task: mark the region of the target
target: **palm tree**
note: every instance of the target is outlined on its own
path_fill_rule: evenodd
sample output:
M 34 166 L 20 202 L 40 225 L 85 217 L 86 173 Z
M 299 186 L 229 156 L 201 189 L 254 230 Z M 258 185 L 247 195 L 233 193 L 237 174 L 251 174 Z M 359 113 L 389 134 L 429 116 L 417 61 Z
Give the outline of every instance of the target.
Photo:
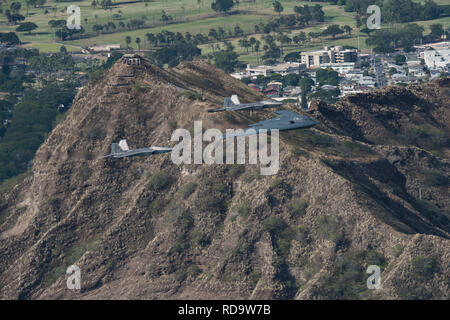
M 156 38 L 153 33 L 146 33 L 146 37 L 148 42 L 149 42 L 150 46 L 156 46 Z
M 138 36 L 135 40 L 135 41 L 138 46 L 138 51 L 140 51 L 140 46 L 141 40 Z
M 129 45 L 131 42 L 131 37 L 130 36 L 126 36 L 125 40 L 127 45 L 127 51 L 129 49 Z

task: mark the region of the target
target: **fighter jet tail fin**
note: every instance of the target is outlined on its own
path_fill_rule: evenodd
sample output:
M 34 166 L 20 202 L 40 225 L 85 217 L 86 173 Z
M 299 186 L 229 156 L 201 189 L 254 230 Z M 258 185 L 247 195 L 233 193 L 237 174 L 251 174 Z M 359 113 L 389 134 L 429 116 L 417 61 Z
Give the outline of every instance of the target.
M 112 143 L 111 148 L 111 155 L 112 155 L 126 151 L 129 151 L 129 148 L 126 140 L 120 140 L 120 142 L 118 143 Z
M 124 139 L 122 140 L 120 140 L 119 145 L 119 146 L 122 150 L 123 151 L 128 151 L 130 150 L 126 140 Z
M 232 94 L 231 100 L 234 104 L 235 105 L 239 105 L 240 103 L 238 96 L 235 94 L 233 96 Z
M 233 95 L 230 97 L 226 97 L 224 100 L 224 107 L 231 107 L 239 105 L 240 103 L 239 99 L 237 95 Z
M 231 98 L 227 97 L 225 98 L 224 99 L 224 108 L 235 106 L 234 105 L 232 101 Z
M 111 155 L 117 154 L 118 153 L 123 152 L 123 151 L 119 145 L 118 143 L 112 143 L 111 146 Z

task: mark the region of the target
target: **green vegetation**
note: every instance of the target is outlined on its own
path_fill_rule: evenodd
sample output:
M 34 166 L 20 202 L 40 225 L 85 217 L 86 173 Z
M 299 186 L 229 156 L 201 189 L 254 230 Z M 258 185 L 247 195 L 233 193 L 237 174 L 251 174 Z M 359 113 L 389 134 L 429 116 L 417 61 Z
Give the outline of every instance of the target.
M 340 155 L 344 157 L 362 157 L 366 156 L 371 155 L 374 153 L 370 148 L 358 142 L 352 141 L 344 141 L 337 144 L 336 144 L 335 148 Z
M 272 181 L 271 186 L 272 189 L 283 189 L 287 191 L 291 189 L 290 188 L 289 184 L 285 182 L 282 178 L 277 178 Z
M 306 226 L 304 225 L 300 225 L 295 228 L 294 229 L 294 239 L 300 242 L 304 242 L 307 239 L 308 235 L 308 231 Z
M 399 257 L 402 253 L 404 249 L 404 246 L 400 244 L 399 244 L 395 246 L 394 246 L 391 251 L 394 256 L 395 257 Z
M 176 233 L 176 238 L 175 245 L 171 248 L 171 253 L 176 254 L 181 254 L 186 251 L 189 247 L 190 243 L 188 238 L 190 229 L 193 227 L 193 219 L 187 211 L 183 211 L 177 218 L 175 223 Z
M 245 219 L 246 218 L 251 214 L 251 210 L 252 211 L 250 206 L 246 204 L 239 204 L 241 205 L 237 205 L 235 209 L 238 215 L 243 218 Z
M 376 250 L 368 250 L 365 254 L 365 261 L 368 266 L 371 265 L 376 265 L 380 267 L 381 271 L 384 271 L 388 264 L 388 259 L 380 252 Z
M 245 165 L 239 164 L 233 164 L 228 166 L 227 175 L 228 176 L 233 179 L 236 179 L 245 172 Z
M 46 6 L 26 6 L 13 12 L 9 9 L 5 10 L 4 31 L 14 31 L 19 24 L 32 23 L 38 26 L 38 32 L 23 31 L 20 35 L 21 40 L 44 52 L 57 52 L 61 44 L 56 41 L 64 41 L 64 45 L 70 50 L 79 50 L 95 44 L 118 43 L 131 50 L 135 44 L 138 50 L 159 50 L 168 44 L 158 42 L 158 35 L 163 31 L 169 31 L 183 36 L 187 43 L 198 45 L 204 56 L 212 60 L 215 52 L 222 51 L 219 47 L 227 41 L 237 48 L 235 51 L 241 61 L 248 63 L 257 63 L 262 60 L 273 61 L 280 59 L 280 52 L 287 58 L 291 54 L 332 45 L 357 45 L 359 36 L 362 40 L 362 48 L 368 48 L 364 44 L 364 39 L 368 37 L 359 31 L 366 31 L 365 26 L 367 1 L 319 1 L 315 2 L 286 0 L 282 1 L 265 0 L 240 2 L 228 0 L 219 0 L 208 3 L 192 0 L 157 0 L 151 3 L 145 2 L 122 2 L 106 5 L 107 1 L 69 1 L 66 5 L 75 4 L 81 7 L 81 30 L 69 30 L 65 25 L 67 14 L 64 9 L 59 9 L 60 4 L 54 0 L 47 0 Z M 389 22 L 404 23 L 415 21 L 424 27 L 430 26 L 430 39 L 435 39 L 441 30 L 430 25 L 448 24 L 448 11 L 447 7 L 422 2 L 422 6 L 411 6 L 409 1 L 399 4 L 392 0 L 387 2 L 376 1 L 382 8 L 383 26 L 390 27 Z M 280 45 L 262 44 L 262 35 L 274 35 Z M 416 14 L 410 14 L 410 8 L 419 8 Z M 250 47 L 244 43 L 249 43 L 248 38 L 255 38 Z M 177 64 L 177 59 L 171 59 L 170 65 Z M 209 32 L 212 28 L 217 32 Z
M 199 209 L 205 212 L 209 212 L 224 213 L 226 210 L 226 203 L 224 199 L 223 198 L 212 195 L 207 194 L 207 195 L 197 199 L 196 203 Z
M 50 269 L 51 271 L 44 276 L 43 282 L 46 286 L 50 286 L 54 283 L 66 273 L 67 268 L 71 265 L 75 264 L 85 253 L 85 252 L 93 250 L 96 248 L 98 241 L 97 237 L 89 241 L 81 243 L 72 248 L 69 252 L 65 253 L 62 261 L 58 267 Z
M 3 137 L 0 142 L 0 182 L 23 172 L 27 170 L 30 166 L 36 150 L 44 140 L 53 127 L 54 122 L 58 113 L 57 107 L 61 104 L 70 105 L 74 97 L 76 92 L 75 88 L 76 84 L 71 82 L 58 83 L 60 84 L 53 83 L 46 85 L 41 89 L 37 89 L 31 88 L 25 92 L 21 100 L 14 107 L 13 120 L 5 132 Z M 11 81 L 17 84 L 7 90 L 14 92 L 18 89 L 21 93 L 22 82 L 27 80 L 24 78 Z M 11 79 L 11 75 L 6 75 L 6 79 Z M 3 68 L 3 74 L 5 74 L 5 68 Z M 0 86 L 0 90 L 5 89 Z
M 308 157 L 308 153 L 300 148 L 301 147 L 296 146 L 292 146 L 291 148 L 291 152 L 295 155 L 303 156 Z
M 442 12 L 443 9 L 437 5 L 435 1 L 424 1 L 402 0 L 371 1 L 364 0 L 340 0 L 340 4 L 344 6 L 346 12 L 355 12 L 362 16 L 368 16 L 366 12 L 368 6 L 373 4 L 380 5 L 383 22 L 392 23 L 401 23 L 422 20 L 430 20 L 438 18 Z
M 435 258 L 422 255 L 420 255 L 413 258 L 411 264 L 412 270 L 415 275 L 425 278 L 429 278 L 433 276 L 438 270 L 438 266 L 437 262 Z
M 232 0 L 215 0 L 215 1 L 211 3 L 211 7 L 214 11 L 223 12 L 228 12 L 234 5 L 234 1 Z
M 106 134 L 105 133 L 102 127 L 88 127 L 86 130 L 86 137 L 91 140 L 95 141 L 96 140 L 103 140 Z
M 158 199 L 156 199 L 150 203 L 147 209 L 148 213 L 153 214 L 157 214 L 161 212 L 161 211 L 164 207 L 160 200 Z
M 28 177 L 31 176 L 32 172 L 29 168 L 28 170 L 18 175 L 5 180 L 0 184 L 0 194 L 9 192 L 10 191 L 18 184 L 20 183 Z
M 6 211 L 6 210 L 4 211 L 0 211 L 0 226 L 4 224 L 11 214 L 11 211 Z
M 150 176 L 148 179 L 148 185 L 147 185 L 150 190 L 158 192 L 163 190 L 169 187 L 174 181 L 173 177 L 169 174 L 165 172 L 162 171 L 154 174 L 150 174 Z
M 59 209 L 58 208 L 60 207 L 61 203 L 62 202 L 60 198 L 54 197 L 49 197 L 46 201 L 47 205 L 51 208 Z
M 197 187 L 197 184 L 193 182 L 190 182 L 182 186 L 181 190 L 180 188 L 180 193 L 183 199 L 187 199 L 192 193 L 194 193 Z
M 253 270 L 248 276 L 251 286 L 254 287 L 256 286 L 258 282 L 262 275 L 261 272 L 257 271 L 258 270 Z
M 323 284 L 320 289 L 316 289 L 315 294 L 321 295 L 325 299 L 361 299 L 364 294 L 368 291 L 366 284 L 367 275 L 365 272 L 361 258 L 361 253 L 349 252 L 339 258 L 336 262 L 335 272 L 329 277 L 323 279 Z
M 308 202 L 302 199 L 297 199 L 290 203 L 287 209 L 291 216 L 303 216 L 305 213 L 306 215 L 306 210 L 308 206 Z
M 211 239 L 209 235 L 198 231 L 196 231 L 191 234 L 191 238 L 194 244 L 199 245 L 202 247 L 208 246 L 211 242 Z
M 159 49 L 154 53 L 148 54 L 145 56 L 152 61 L 160 65 L 168 64 L 169 67 L 174 67 L 178 65 L 180 61 L 188 61 L 192 60 L 196 57 L 200 56 L 201 51 L 195 44 L 180 42 Z
M 316 72 L 316 79 L 319 85 L 330 85 L 337 86 L 339 83 L 339 77 L 338 73 L 330 68 L 326 69 L 319 68 Z
M 285 294 L 287 298 L 293 298 L 299 287 L 294 278 L 289 271 L 289 268 L 287 262 L 290 252 L 291 242 L 293 239 L 295 234 L 291 228 L 280 218 L 273 216 L 271 216 L 262 222 L 263 229 L 269 232 L 272 238 L 272 243 L 277 254 L 277 271 L 276 276 L 285 286 Z
M 4 93 L 0 103 L 0 117 L 2 121 L 0 127 L 0 182 L 23 172 L 29 168 L 32 160 L 37 149 L 45 139 L 57 122 L 56 118 L 61 118 L 61 113 L 71 104 L 76 92 L 77 82 L 76 78 L 69 76 L 67 81 L 56 80 L 57 77 L 62 77 L 74 71 L 74 64 L 72 59 L 63 53 L 49 56 L 41 56 L 37 50 L 29 50 L 19 49 L 14 51 L 1 51 L 0 56 L 0 62 L 2 66 L 0 73 L 0 91 Z M 35 72 L 28 74 L 24 72 L 26 68 L 25 60 Z M 64 105 L 64 109 L 58 110 L 60 105 Z M 3 125 L 4 121 L 8 122 L 7 126 Z
M 202 95 L 191 91 L 185 91 L 181 94 L 185 97 L 191 100 L 197 100 L 202 101 L 203 99 Z
M 428 201 L 418 199 L 414 199 L 411 203 L 413 207 L 433 223 L 439 226 L 445 230 L 449 230 L 450 226 L 450 214 L 447 212 L 439 208 L 432 203 Z
M 224 70 L 224 71 L 229 73 L 234 71 L 235 69 L 238 65 L 239 64 L 238 57 L 237 53 L 229 49 L 227 50 L 222 50 L 214 54 L 214 65 L 219 68 Z
M 424 28 L 416 24 L 409 24 L 393 30 L 389 30 L 385 29 L 376 31 L 370 34 L 369 39 L 366 39 L 366 44 L 370 46 L 375 46 L 374 51 L 378 53 L 389 53 L 394 52 L 396 47 L 411 48 L 416 42 L 420 41 L 423 37 Z
M 428 171 L 424 174 L 426 174 L 426 180 L 428 184 L 432 186 L 443 187 L 448 186 L 450 183 L 450 181 L 448 177 L 439 173 L 440 172 L 432 171 Z
M 327 216 L 322 216 L 318 218 L 317 217 L 318 229 L 318 234 L 323 238 L 332 241 L 336 241 L 342 237 L 343 237 L 343 234 L 341 228 L 340 222 L 340 218 L 336 215 L 331 215 Z

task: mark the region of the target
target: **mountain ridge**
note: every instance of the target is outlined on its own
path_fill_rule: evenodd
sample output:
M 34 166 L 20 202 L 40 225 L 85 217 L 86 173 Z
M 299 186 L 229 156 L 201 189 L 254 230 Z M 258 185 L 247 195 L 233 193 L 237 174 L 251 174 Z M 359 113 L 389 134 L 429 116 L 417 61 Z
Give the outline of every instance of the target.
M 242 101 L 256 101 L 262 97 L 243 84 L 205 62 L 186 62 L 170 70 L 162 69 L 143 60 L 140 65 L 128 65 L 119 60 L 103 77 L 80 91 L 66 117 L 51 133 L 36 155 L 31 175 L 7 194 L 2 195 L 1 212 L 10 212 L 0 229 L 0 297 L 20 299 L 106 299 L 110 298 L 161 299 L 379 299 L 394 298 L 448 299 L 449 254 L 448 141 L 442 133 L 448 134 L 448 99 L 450 80 L 445 79 L 421 86 L 390 88 L 346 98 L 333 105 L 315 102 L 309 114 L 322 122 L 317 128 L 280 134 L 280 172 L 272 177 L 260 177 L 258 167 L 247 165 L 174 165 L 168 155 L 117 161 L 101 159 L 108 151 L 111 143 L 126 137 L 130 146 L 171 145 L 170 134 L 176 128 L 192 129 L 193 121 L 203 120 L 203 128 L 241 127 L 262 117 L 268 117 L 271 112 L 210 114 L 205 111 L 222 104 L 222 97 L 237 93 Z M 65 268 L 76 263 L 82 270 L 82 291 L 69 291 L 65 285 Z M 366 267 L 372 263 L 382 266 L 382 289 L 370 291 L 366 287 Z M 417 135 L 407 135 L 409 116 L 411 128 L 426 120 L 427 127 Z M 410 111 L 419 108 L 416 115 Z

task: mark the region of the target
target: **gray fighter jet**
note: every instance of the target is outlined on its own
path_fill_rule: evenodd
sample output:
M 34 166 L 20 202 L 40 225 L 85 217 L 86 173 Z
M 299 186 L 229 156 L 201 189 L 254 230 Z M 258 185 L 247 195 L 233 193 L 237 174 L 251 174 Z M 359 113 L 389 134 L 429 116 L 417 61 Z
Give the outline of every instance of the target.
M 224 107 L 217 109 L 211 109 L 207 111 L 210 112 L 232 111 L 247 110 L 259 110 L 265 108 L 280 106 L 284 103 L 280 102 L 274 101 L 263 101 L 251 103 L 240 103 L 239 99 L 237 95 L 231 95 L 233 96 L 224 98 Z
M 262 121 L 254 124 L 250 124 L 248 129 L 242 131 L 215 137 L 219 139 L 223 139 L 230 138 L 240 136 L 248 136 L 258 134 L 260 130 L 267 130 L 267 133 L 270 133 L 270 130 L 275 130 L 284 131 L 297 129 L 308 128 L 319 124 L 319 122 L 307 116 L 300 115 L 294 112 L 286 110 L 275 111 L 276 114 L 280 115 L 280 117 Z
M 133 149 L 130 150 L 126 141 L 127 140 L 122 140 L 118 143 L 112 143 L 111 148 L 111 152 L 109 155 L 102 157 L 105 158 L 111 157 L 114 158 L 119 158 L 139 156 L 144 156 L 164 153 L 171 152 L 173 148 L 157 147 L 153 147 L 155 146 L 145 148 Z

